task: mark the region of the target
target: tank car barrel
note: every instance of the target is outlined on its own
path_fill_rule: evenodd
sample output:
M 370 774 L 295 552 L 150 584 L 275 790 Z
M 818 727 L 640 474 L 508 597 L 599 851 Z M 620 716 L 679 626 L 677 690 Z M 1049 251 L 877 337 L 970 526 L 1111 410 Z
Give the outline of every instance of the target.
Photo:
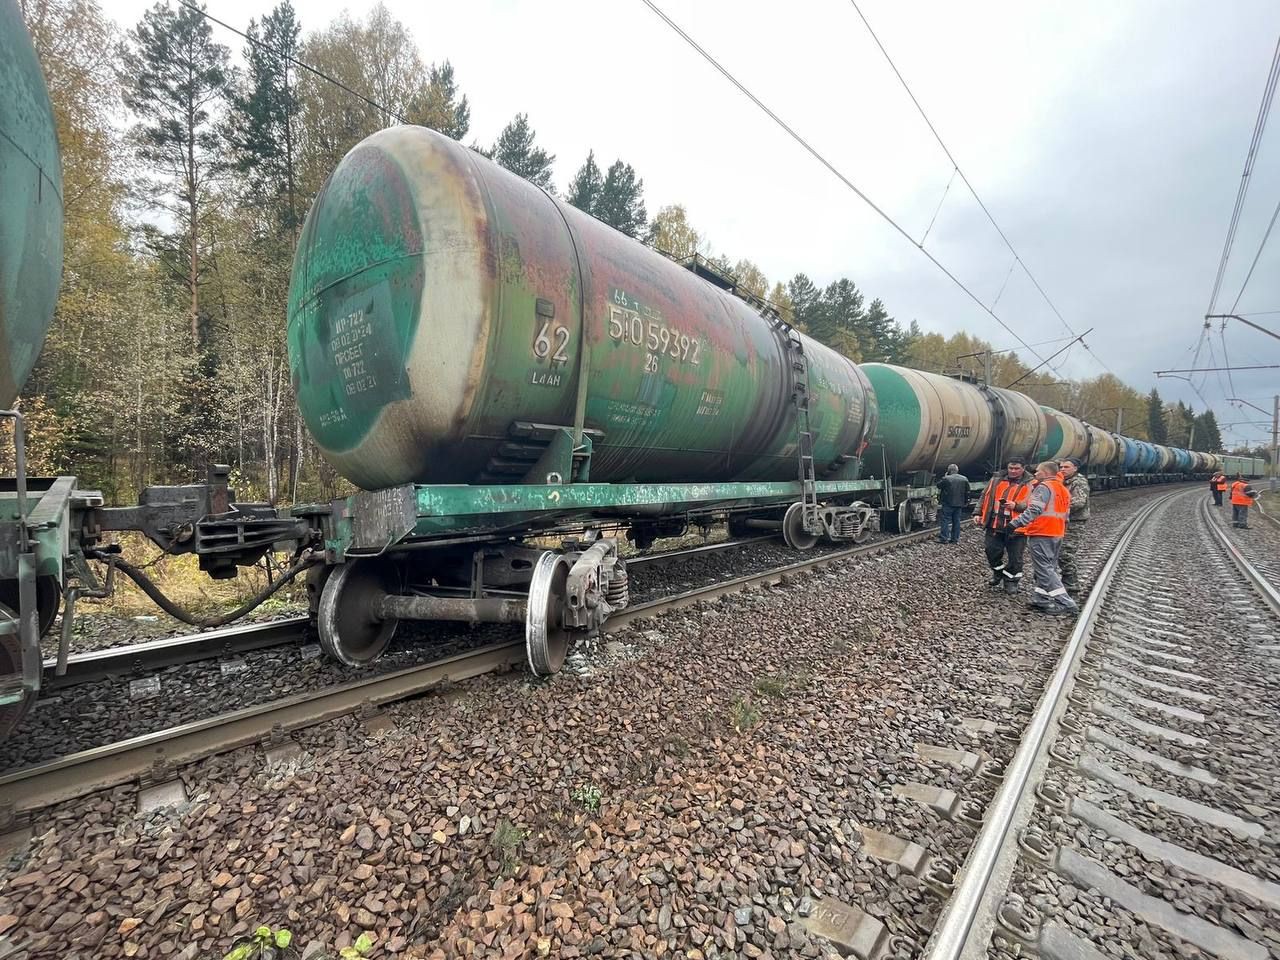
M 475 623 L 525 623 L 528 602 L 522 598 L 449 598 L 418 595 L 414 596 L 384 595 L 375 602 L 375 612 L 380 620 L 396 620 L 451 621 Z

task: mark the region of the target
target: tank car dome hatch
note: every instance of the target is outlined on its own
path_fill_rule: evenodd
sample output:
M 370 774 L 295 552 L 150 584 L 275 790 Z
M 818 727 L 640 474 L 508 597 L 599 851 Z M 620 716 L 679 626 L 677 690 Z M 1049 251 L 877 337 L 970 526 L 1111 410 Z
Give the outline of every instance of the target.
M 16 3 L 0 1 L 0 198 L 5 212 L 0 221 L 0 408 L 11 408 L 40 353 L 53 316 L 61 280 L 64 223 L 60 162 L 55 120 L 38 59 Z
M 741 300 L 437 132 L 402 125 L 375 133 L 351 150 L 329 177 L 307 216 L 295 257 L 289 304 L 288 337 L 291 371 L 300 409 L 325 457 L 346 477 L 367 490 L 407 483 L 503 483 L 528 477 L 552 438 L 575 426 L 579 408 L 590 445 L 590 480 L 604 482 L 790 480 L 796 476 L 797 419 L 791 340 L 798 337 L 807 360 L 814 459 L 818 477 L 847 476 L 875 423 L 875 402 L 865 376 L 846 358 L 766 317 Z

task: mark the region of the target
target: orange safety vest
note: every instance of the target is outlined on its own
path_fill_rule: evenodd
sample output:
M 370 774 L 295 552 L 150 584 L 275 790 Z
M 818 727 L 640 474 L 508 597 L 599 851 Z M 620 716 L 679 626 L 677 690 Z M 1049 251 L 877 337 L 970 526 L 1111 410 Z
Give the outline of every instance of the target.
M 1214 475 L 1211 480 L 1214 489 L 1220 492 L 1225 492 L 1227 488 L 1226 476 L 1220 473 Z
M 1253 499 L 1245 492 L 1249 486 L 1246 481 L 1240 480 L 1231 483 L 1231 502 L 1233 506 L 1249 506 L 1253 504 Z
M 1071 500 L 1069 491 L 1056 475 L 1043 480 L 1036 480 L 1031 486 L 1048 485 L 1052 493 L 1050 504 L 1037 516 L 1021 528 L 1021 532 L 1027 536 L 1055 537 L 1060 538 L 1065 535 L 1067 519 L 1070 511 Z
M 978 515 L 983 526 L 993 530 L 1002 530 L 1025 509 L 1031 485 L 1025 472 L 1022 480 L 1014 482 L 1006 478 L 993 478 L 988 484 L 978 507 Z

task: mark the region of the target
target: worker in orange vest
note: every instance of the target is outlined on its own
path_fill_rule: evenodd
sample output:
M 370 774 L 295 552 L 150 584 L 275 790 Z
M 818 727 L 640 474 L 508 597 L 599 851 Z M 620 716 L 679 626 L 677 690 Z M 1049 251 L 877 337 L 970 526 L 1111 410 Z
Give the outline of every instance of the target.
M 1230 488 L 1233 522 L 1233 527 L 1244 529 L 1249 529 L 1247 520 L 1249 508 L 1259 495 L 1238 473 Z
M 1027 541 L 1023 536 L 1010 534 L 1009 525 L 1025 508 L 1030 488 L 1030 478 L 1027 474 L 1024 460 L 1019 457 L 1010 457 L 1005 472 L 992 477 L 984 491 L 973 521 L 985 529 L 984 549 L 991 571 L 991 587 L 1013 595 L 1018 594 L 1023 574 L 1023 559 Z
M 1074 615 L 1079 606 L 1068 594 L 1059 574 L 1059 555 L 1071 507 L 1071 495 L 1059 476 L 1059 464 L 1053 460 L 1038 464 L 1025 509 L 1010 525 L 1012 531 L 1026 537 L 1032 558 L 1035 587 L 1033 596 L 1028 605 L 1034 609 L 1053 615 Z
M 1227 488 L 1227 481 L 1225 475 L 1220 471 L 1216 471 L 1210 479 L 1209 484 L 1214 500 L 1215 505 L 1221 507 L 1223 504 L 1223 498 Z

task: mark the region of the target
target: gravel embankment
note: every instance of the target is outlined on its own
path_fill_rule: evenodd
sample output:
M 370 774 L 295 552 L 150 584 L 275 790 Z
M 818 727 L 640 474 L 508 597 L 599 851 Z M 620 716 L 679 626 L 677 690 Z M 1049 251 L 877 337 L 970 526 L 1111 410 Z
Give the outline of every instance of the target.
M 864 854 L 858 825 L 914 841 L 936 856 L 962 859 L 974 830 L 894 793 L 893 786 L 912 781 L 949 789 L 982 807 L 995 784 L 967 770 L 917 758 L 919 742 L 1009 758 L 1010 740 L 965 729 L 965 718 L 1019 728 L 1054 662 L 1070 623 L 1041 618 L 1013 599 L 988 592 L 977 532 L 967 526 L 962 546 L 919 545 L 862 562 L 843 562 L 782 586 L 650 619 L 606 644 L 579 669 L 539 683 L 522 674 L 477 679 L 446 694 L 399 705 L 393 732 L 371 735 L 350 719 L 304 733 L 301 761 L 268 771 L 258 751 L 242 751 L 183 771 L 192 804 L 143 819 L 133 815 L 137 792 L 126 787 L 39 814 L 31 846 L 0 881 L 0 935 L 28 957 L 220 955 L 260 923 L 289 926 L 300 949 L 316 943 L 334 952 L 367 929 L 376 939 L 375 955 L 446 956 L 560 956 L 820 956 L 798 919 L 806 897 L 837 897 L 880 919 L 908 955 L 926 940 L 940 903 L 916 878 Z M 1132 510 L 1133 494 L 1099 499 L 1089 534 L 1097 547 Z

